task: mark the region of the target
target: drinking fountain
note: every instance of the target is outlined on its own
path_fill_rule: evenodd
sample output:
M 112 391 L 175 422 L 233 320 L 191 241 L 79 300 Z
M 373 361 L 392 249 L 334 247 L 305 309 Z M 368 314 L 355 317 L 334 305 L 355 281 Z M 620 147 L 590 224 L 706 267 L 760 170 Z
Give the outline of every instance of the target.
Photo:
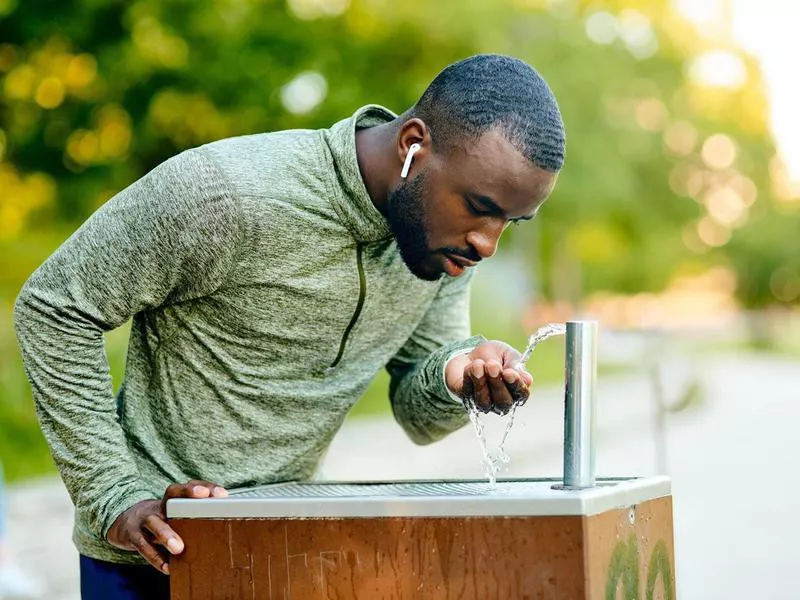
M 500 478 L 494 487 L 485 480 L 431 480 L 384 482 L 292 482 L 235 490 L 225 499 L 170 499 L 166 505 L 170 524 L 185 541 L 186 551 L 170 561 L 172 600 L 238 599 L 299 600 L 334 598 L 342 600 L 412 599 L 437 600 L 546 599 L 561 600 L 635 598 L 675 599 L 674 556 L 671 485 L 668 476 L 595 478 L 594 423 L 598 325 L 594 321 L 573 321 L 566 323 L 564 450 L 563 478 Z

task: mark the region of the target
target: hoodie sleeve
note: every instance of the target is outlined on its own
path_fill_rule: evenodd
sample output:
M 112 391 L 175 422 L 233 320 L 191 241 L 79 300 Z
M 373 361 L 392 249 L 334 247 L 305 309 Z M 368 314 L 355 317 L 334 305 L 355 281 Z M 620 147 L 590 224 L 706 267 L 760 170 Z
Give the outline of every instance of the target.
M 458 278 L 449 278 L 443 284 L 422 320 L 406 343 L 386 366 L 391 377 L 390 388 L 390 399 L 395 418 L 414 442 L 420 444 L 432 443 L 468 423 L 468 415 L 462 403 L 454 398 L 446 386 L 444 378 L 444 368 L 451 357 L 466 349 L 471 349 L 486 340 L 480 336 L 470 337 L 469 296 L 473 270 Z

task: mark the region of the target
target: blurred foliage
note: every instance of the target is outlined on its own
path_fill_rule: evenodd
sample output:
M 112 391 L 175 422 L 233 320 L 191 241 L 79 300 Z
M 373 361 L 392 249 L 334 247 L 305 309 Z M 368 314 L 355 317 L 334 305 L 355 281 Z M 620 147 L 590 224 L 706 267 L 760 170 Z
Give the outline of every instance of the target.
M 535 228 L 538 259 L 532 262 L 545 296 L 576 302 L 596 289 L 632 292 L 662 289 L 677 272 L 700 271 L 713 264 L 730 264 L 742 278 L 740 299 L 749 307 L 787 300 L 762 280 L 784 266 L 788 249 L 769 246 L 775 241 L 750 217 L 775 213 L 769 166 L 775 151 L 767 129 L 765 92 L 755 63 L 733 47 L 715 48 L 675 14 L 666 0 L 528 0 L 394 3 L 387 0 L 141 0 L 134 2 L 84 0 L 19 2 L 5 0 L 0 6 L 0 98 L 0 219 L 3 238 L 25 236 L 30 229 L 80 221 L 117 191 L 179 150 L 225 136 L 296 127 L 325 127 L 370 101 L 401 111 L 411 105 L 442 66 L 470 54 L 485 51 L 509 53 L 528 60 L 542 72 L 558 96 L 568 129 L 568 160 L 558 186 Z M 726 86 L 700 71 L 716 51 L 744 73 L 741 81 Z M 796 225 L 800 220 L 796 202 L 779 219 Z M 531 226 L 509 235 L 506 244 L 533 235 Z M 773 263 L 749 255 L 755 244 L 767 246 L 754 252 L 774 254 Z
M 373 0 L 0 0 L 0 300 L 4 310 L 0 325 L 2 399 L 0 453 L 25 447 L 13 437 L 31 426 L 30 404 L 9 324 L 10 303 L 26 277 L 78 223 L 119 190 L 179 150 L 226 136 L 297 127 L 326 127 L 369 101 L 400 111 L 410 107 L 438 71 L 449 63 L 478 52 L 504 52 L 527 60 L 543 74 L 558 97 L 567 127 L 569 155 L 556 190 L 534 225 L 510 229 L 502 244 L 522 251 L 542 297 L 577 303 L 588 294 L 602 289 L 625 293 L 662 290 L 673 277 L 725 264 L 736 272 L 738 298 L 746 308 L 795 303 L 800 294 L 800 249 L 797 235 L 800 203 L 773 193 L 774 147 L 767 127 L 765 90 L 755 62 L 730 45 L 716 47 L 675 14 L 666 0 L 468 0 L 440 2 Z M 518 346 L 524 341 L 517 315 L 512 325 L 477 328 L 491 337 L 510 336 Z M 492 323 L 497 315 L 481 305 L 474 310 L 477 322 Z M 740 81 L 717 82 L 721 60 Z M 108 352 L 124 354 L 123 341 Z M 369 400 L 355 412 L 371 412 Z

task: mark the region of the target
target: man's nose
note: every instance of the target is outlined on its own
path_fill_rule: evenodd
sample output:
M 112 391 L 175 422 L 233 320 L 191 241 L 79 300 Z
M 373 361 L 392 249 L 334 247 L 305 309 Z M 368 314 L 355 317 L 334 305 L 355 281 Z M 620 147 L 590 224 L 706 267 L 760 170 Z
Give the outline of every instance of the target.
M 490 258 L 495 254 L 500 237 L 504 229 L 504 222 L 500 223 L 496 223 L 494 221 L 479 230 L 474 230 L 468 233 L 466 240 L 477 252 L 482 259 Z

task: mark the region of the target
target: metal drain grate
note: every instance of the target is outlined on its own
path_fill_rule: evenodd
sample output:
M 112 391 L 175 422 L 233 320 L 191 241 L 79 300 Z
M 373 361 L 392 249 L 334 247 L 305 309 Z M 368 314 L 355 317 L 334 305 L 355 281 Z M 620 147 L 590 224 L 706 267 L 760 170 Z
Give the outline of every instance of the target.
M 480 481 L 448 482 L 426 482 L 352 483 L 295 483 L 271 485 L 233 492 L 232 497 L 243 498 L 352 498 L 369 497 L 373 498 L 390 497 L 439 497 L 492 496 L 517 497 L 531 494 L 541 489 L 542 482 L 518 481 L 498 482 L 494 488 L 487 482 Z

